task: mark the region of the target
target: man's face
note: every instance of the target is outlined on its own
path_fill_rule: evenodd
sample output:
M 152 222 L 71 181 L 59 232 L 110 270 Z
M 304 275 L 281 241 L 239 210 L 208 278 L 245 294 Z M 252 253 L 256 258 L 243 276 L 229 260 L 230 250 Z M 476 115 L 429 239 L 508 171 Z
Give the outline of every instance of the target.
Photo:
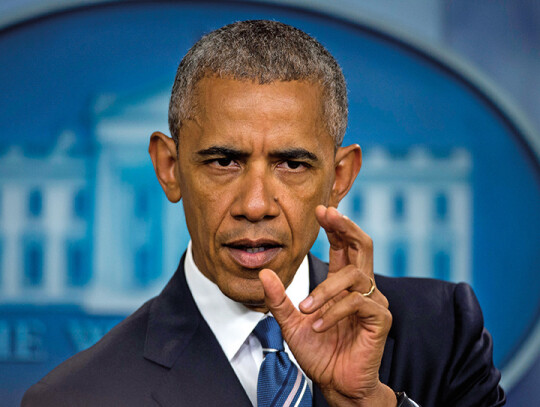
M 321 91 L 320 85 L 296 81 L 261 84 L 230 79 L 204 78 L 197 84 L 195 117 L 183 124 L 179 140 L 177 177 L 183 201 L 187 225 L 191 236 L 195 263 L 204 275 L 219 286 L 222 292 L 232 299 L 254 309 L 265 311 L 264 295 L 257 272 L 266 267 L 274 270 L 286 287 L 291 282 L 295 272 L 316 239 L 319 229 L 314 213 L 318 204 L 328 205 L 334 180 L 334 145 L 323 121 Z

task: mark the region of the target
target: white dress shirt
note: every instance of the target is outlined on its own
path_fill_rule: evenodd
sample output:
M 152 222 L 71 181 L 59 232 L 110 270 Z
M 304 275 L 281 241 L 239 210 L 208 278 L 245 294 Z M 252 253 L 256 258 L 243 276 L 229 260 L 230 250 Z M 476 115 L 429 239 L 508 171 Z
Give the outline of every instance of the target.
M 243 305 L 232 300 L 223 294 L 217 285 L 203 275 L 194 262 L 192 254 L 192 246 L 190 241 L 187 251 L 184 266 L 187 283 L 199 310 L 216 337 L 237 376 L 253 405 L 257 407 L 257 381 L 259 369 L 263 359 L 263 355 L 261 343 L 252 332 L 260 320 L 267 315 L 251 310 Z M 297 309 L 300 302 L 309 295 L 309 268 L 307 256 L 305 257 L 286 292 Z M 291 360 L 298 366 L 294 357 L 285 342 L 284 347 Z M 311 390 L 312 382 L 306 377 Z

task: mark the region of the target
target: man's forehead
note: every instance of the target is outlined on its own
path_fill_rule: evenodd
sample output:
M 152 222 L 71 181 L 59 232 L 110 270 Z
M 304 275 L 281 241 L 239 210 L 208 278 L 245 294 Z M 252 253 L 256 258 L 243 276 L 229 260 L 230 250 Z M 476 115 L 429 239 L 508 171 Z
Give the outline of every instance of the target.
M 288 101 L 292 103 L 301 99 L 308 102 L 310 107 L 322 108 L 323 100 L 323 87 L 317 82 L 309 80 L 278 80 L 270 82 L 262 83 L 255 79 L 238 79 L 231 77 L 206 76 L 197 82 L 193 92 L 195 105 L 199 110 L 204 109 L 207 104 L 214 102 L 222 103 L 225 97 L 228 103 L 235 102 L 241 103 L 245 101 L 256 99 L 268 101 L 276 97 L 279 93 L 281 103 Z
M 197 136 L 197 140 L 193 140 L 200 150 L 210 148 L 215 144 L 225 147 L 233 146 L 248 152 L 256 142 L 263 142 L 269 150 L 288 148 L 303 148 L 321 143 L 321 139 L 327 139 L 334 145 L 323 121 L 321 94 L 321 86 L 315 83 L 300 81 L 282 81 L 265 84 L 228 78 L 211 77 L 202 79 L 198 85 L 195 115 L 185 122 L 184 135 L 189 127 L 192 131 L 186 132 Z

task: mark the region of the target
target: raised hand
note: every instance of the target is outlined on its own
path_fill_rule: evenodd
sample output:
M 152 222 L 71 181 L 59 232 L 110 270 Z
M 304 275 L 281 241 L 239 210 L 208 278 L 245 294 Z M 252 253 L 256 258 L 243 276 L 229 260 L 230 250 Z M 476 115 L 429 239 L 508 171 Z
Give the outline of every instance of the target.
M 356 224 L 333 208 L 319 206 L 316 210 L 317 220 L 326 231 L 330 244 L 329 271 L 328 278 L 315 289 L 300 305 L 300 311 L 295 308 L 287 296 L 283 285 L 275 273 L 267 268 L 258 274 L 265 291 L 266 304 L 280 325 L 284 339 L 305 373 L 319 386 L 330 405 L 385 406 L 396 406 L 396 398 L 392 390 L 380 382 L 378 374 L 387 335 L 390 329 L 392 320 L 387 301 L 383 294 L 375 288 L 370 295 L 366 295 L 373 287 L 373 251 L 371 239 Z

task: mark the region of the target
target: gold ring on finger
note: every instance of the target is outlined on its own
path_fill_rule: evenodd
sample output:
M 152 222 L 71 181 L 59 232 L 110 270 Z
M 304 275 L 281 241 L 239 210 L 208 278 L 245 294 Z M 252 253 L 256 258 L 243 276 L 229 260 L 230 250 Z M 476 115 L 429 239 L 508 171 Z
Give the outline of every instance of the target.
M 370 280 L 371 286 L 368 292 L 366 293 L 362 293 L 362 296 L 368 297 L 374 292 L 375 288 L 375 283 L 373 279 L 373 278 L 370 277 Z

